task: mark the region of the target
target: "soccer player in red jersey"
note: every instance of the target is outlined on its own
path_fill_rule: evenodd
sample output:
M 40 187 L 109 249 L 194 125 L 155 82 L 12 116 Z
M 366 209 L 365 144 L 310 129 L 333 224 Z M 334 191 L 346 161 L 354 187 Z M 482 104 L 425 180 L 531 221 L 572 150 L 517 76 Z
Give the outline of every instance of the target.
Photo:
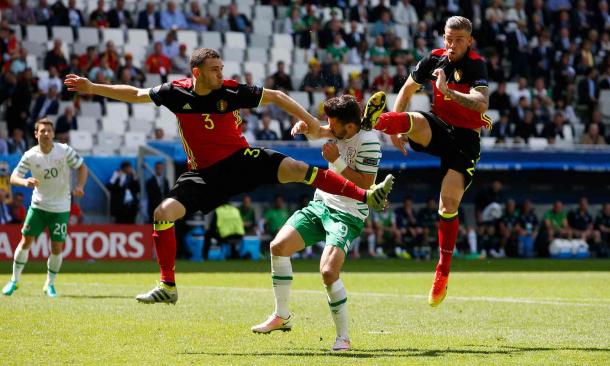
M 439 205 L 439 224 L 438 233 L 440 257 L 436 270 L 435 279 L 428 298 L 430 306 L 438 306 L 446 296 L 449 270 L 459 228 L 458 208 L 464 193 L 472 181 L 476 165 L 480 156 L 480 127 L 491 127 L 491 119 L 484 114 L 488 108 L 488 86 L 486 65 L 483 59 L 469 48 L 472 44 L 472 26 L 468 18 L 454 16 L 445 21 L 444 48 L 433 50 L 429 55 L 420 61 L 400 90 L 392 112 L 385 113 L 372 123 L 372 127 L 391 135 L 393 144 L 406 155 L 404 144 L 408 139 L 413 150 L 426 152 L 441 158 L 441 166 L 444 176 L 442 180 Z M 434 103 L 430 112 L 403 112 L 408 105 L 412 95 L 427 81 L 431 81 L 434 91 Z
M 262 104 L 274 103 L 298 119 L 311 122 L 313 118 L 306 110 L 283 92 L 238 83 L 232 80 L 223 80 L 223 61 L 214 49 L 202 48 L 194 51 L 190 60 L 193 77 L 174 81 L 148 89 L 141 89 L 126 85 L 112 85 L 94 84 L 85 78 L 72 74 L 66 76 L 65 84 L 69 91 L 100 95 L 109 98 L 132 103 L 154 102 L 158 106 L 164 105 L 176 115 L 180 134 L 190 170 L 180 176 L 166 197 L 154 211 L 154 225 L 153 240 L 161 273 L 161 283 L 151 291 L 136 297 L 139 302 L 150 303 L 175 303 L 178 298 L 175 282 L 175 269 L 176 241 L 173 223 L 189 212 L 201 211 L 205 214 L 211 211 L 234 195 L 250 191 L 263 184 L 302 182 L 332 194 L 343 195 L 366 203 L 372 208 L 383 209 L 394 178 L 389 174 L 383 182 L 366 191 L 330 170 L 314 167 L 269 149 L 250 147 L 240 132 L 240 108 L 254 108 Z

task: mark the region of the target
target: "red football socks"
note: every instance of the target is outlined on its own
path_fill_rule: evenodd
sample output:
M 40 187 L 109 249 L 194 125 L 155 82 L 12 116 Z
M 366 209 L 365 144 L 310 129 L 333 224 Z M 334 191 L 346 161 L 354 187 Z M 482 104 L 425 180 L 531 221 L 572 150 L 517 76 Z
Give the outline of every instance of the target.
M 440 258 L 436 270 L 441 272 L 444 276 L 448 276 L 450 269 L 451 261 L 457 238 L 459 226 L 459 219 L 457 215 L 450 219 L 440 218 L 439 222 L 438 235 Z
M 153 242 L 156 251 L 157 261 L 160 267 L 161 275 L 161 282 L 170 283 L 175 283 L 175 270 L 176 246 L 175 230 L 173 225 L 169 228 L 164 230 L 153 230 Z
M 340 175 L 330 170 L 321 168 L 314 168 L 310 179 L 314 180 L 309 184 L 316 188 L 318 188 L 327 193 L 345 196 L 362 202 L 366 202 L 366 191 Z M 306 184 L 308 180 L 306 176 Z
M 380 115 L 377 123 L 374 127 L 374 129 L 384 132 L 384 133 L 392 135 L 411 132 L 412 124 L 411 119 L 407 112 L 388 112 Z

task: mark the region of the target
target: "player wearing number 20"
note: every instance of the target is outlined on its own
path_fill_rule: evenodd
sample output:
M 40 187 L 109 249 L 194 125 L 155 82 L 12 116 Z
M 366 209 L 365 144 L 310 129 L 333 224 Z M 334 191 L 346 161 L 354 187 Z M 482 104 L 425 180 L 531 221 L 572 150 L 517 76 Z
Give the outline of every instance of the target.
M 31 205 L 28 211 L 22 230 L 22 237 L 14 255 L 13 274 L 11 279 L 2 290 L 3 294 L 9 296 L 19 287 L 20 276 L 28 259 L 29 249 L 34 240 L 48 227 L 51 239 L 51 253 L 48 259 L 48 273 L 46 282 L 43 288 L 44 293 L 50 297 L 56 297 L 57 293 L 55 289 L 54 281 L 60 269 L 62 262 L 62 252 L 67 232 L 71 199 L 70 187 L 71 173 L 70 168 L 78 170 L 77 184 L 73 192 L 74 196 L 83 197 L 88 172 L 82 158 L 69 145 L 53 142 L 54 136 L 53 124 L 49 119 L 43 118 L 35 123 L 34 130 L 38 144 L 25 153 L 9 179 L 11 184 L 30 188 L 34 188 Z M 32 173 L 32 177 L 24 178 L 28 171 Z

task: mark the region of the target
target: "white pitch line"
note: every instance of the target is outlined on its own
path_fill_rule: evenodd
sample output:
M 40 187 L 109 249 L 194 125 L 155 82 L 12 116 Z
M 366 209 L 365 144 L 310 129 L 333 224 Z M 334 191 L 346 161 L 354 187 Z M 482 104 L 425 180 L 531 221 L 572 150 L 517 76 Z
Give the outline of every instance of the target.
M 564 301 L 522 298 L 502 297 L 476 296 L 455 296 L 449 295 L 448 300 L 468 302 L 482 302 L 509 303 L 521 304 L 544 305 L 569 306 L 582 307 L 595 307 L 610 308 L 610 304 L 598 303 L 568 302 L 569 300 Z M 208 286 L 184 285 L 179 288 L 185 288 L 209 291 L 257 292 L 263 292 L 271 294 L 272 288 L 250 288 L 232 287 Z M 401 294 L 389 293 L 367 292 L 354 292 L 350 291 L 349 296 L 364 296 L 369 297 L 407 299 L 422 300 L 428 299 L 426 295 Z M 128 288 L 141 287 L 138 285 L 118 285 L 103 283 L 71 283 L 62 283 L 62 285 L 75 286 L 91 285 L 103 287 L 130 287 Z M 323 295 L 323 291 L 319 290 L 292 290 L 291 293 L 314 295 Z

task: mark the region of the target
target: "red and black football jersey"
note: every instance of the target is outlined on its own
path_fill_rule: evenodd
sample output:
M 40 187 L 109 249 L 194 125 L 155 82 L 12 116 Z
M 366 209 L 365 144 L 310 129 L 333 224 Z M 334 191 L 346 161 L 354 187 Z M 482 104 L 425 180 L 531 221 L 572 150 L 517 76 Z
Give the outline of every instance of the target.
M 195 170 L 207 167 L 233 154 L 238 150 L 249 146 L 242 134 L 239 126 L 242 121 L 239 111 L 242 108 L 254 108 L 260 105 L 263 93 L 263 88 L 259 86 L 249 86 L 245 84 L 239 84 L 233 80 L 225 80 L 221 88 L 213 91 L 206 96 L 195 94 L 191 77 L 163 84 L 150 89 L 150 97 L 157 106 L 165 106 L 176 115 L 180 134 L 190 170 Z
M 491 127 L 491 119 L 484 114 L 464 107 L 447 97 L 438 90 L 435 84 L 437 78 L 431 74 L 437 69 L 443 69 L 447 78 L 448 88 L 463 93 L 468 94 L 472 88 L 483 87 L 488 87 L 488 80 L 486 64 L 483 58 L 473 51 L 468 50 L 462 59 L 456 62 L 450 62 L 445 49 L 434 49 L 428 56 L 421 60 L 413 70 L 411 76 L 416 83 L 421 84 L 430 81 L 434 90 L 434 98 L 432 108 L 432 112 L 448 123 L 456 127 L 467 128 Z

